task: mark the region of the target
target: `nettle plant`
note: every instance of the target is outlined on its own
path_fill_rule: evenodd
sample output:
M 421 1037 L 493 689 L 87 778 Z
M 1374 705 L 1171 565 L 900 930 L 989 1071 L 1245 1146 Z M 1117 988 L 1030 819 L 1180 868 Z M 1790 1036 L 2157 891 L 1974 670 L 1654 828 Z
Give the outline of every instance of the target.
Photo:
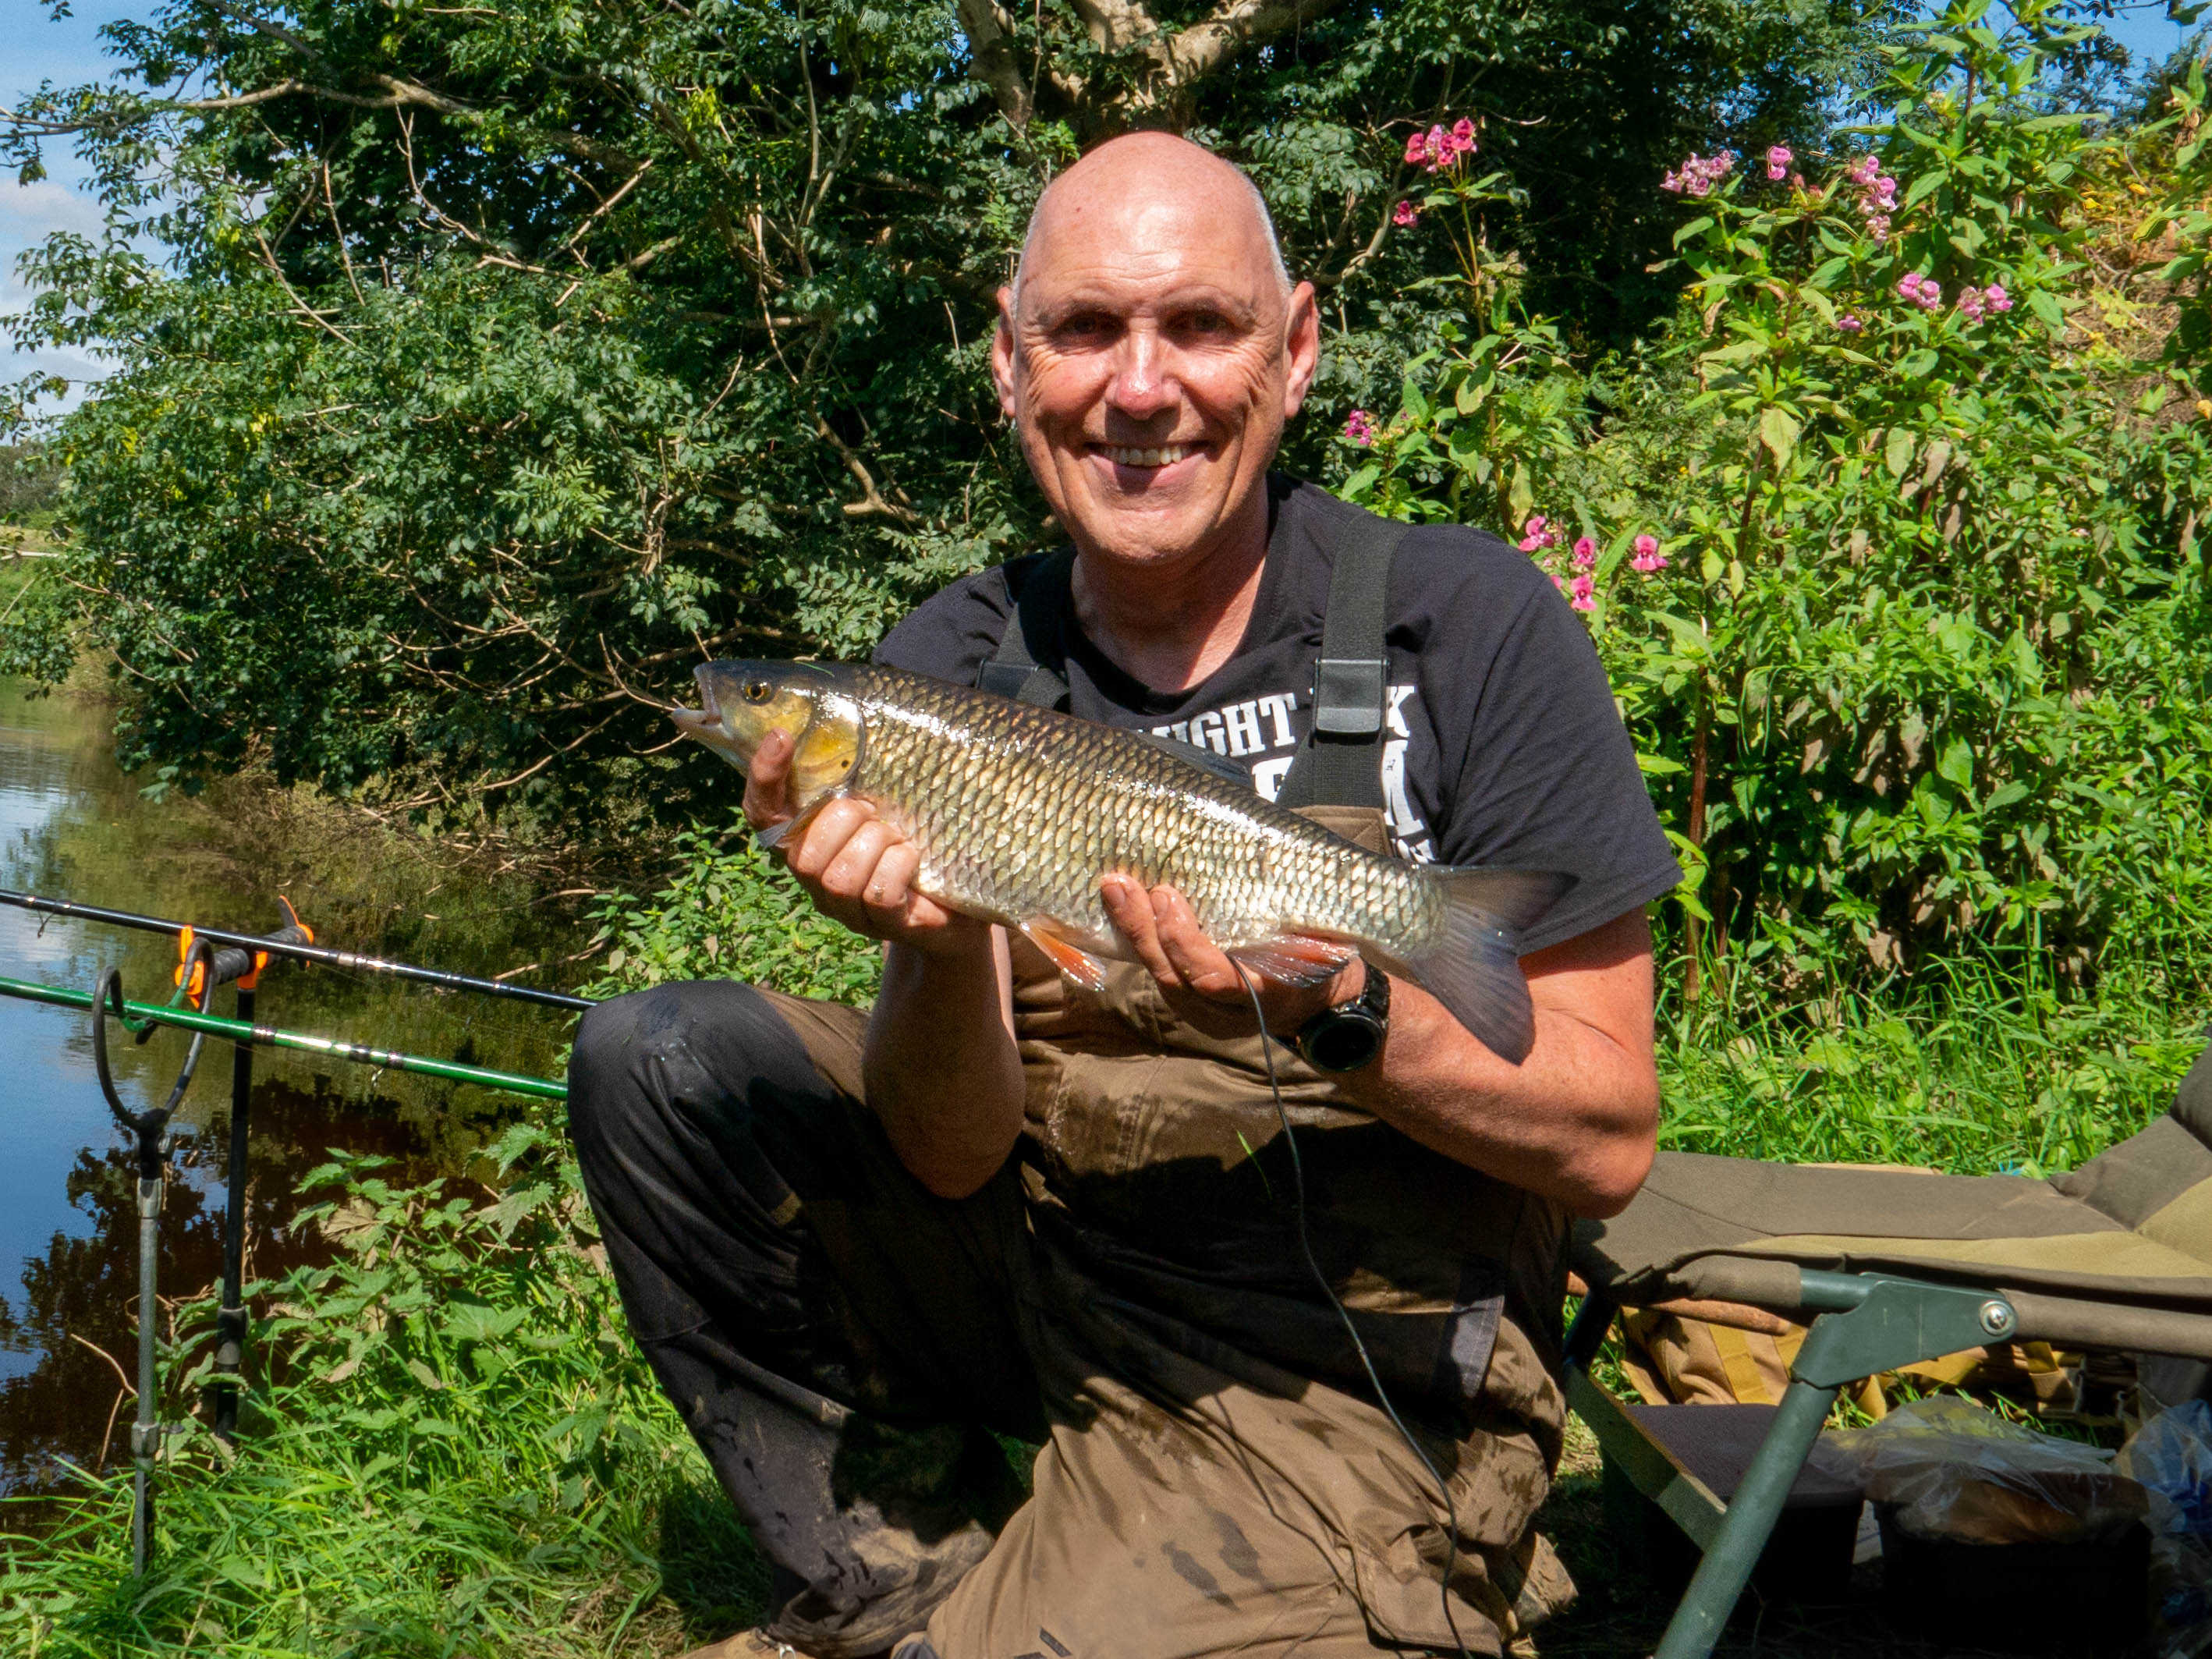
M 1691 994 L 1717 961 L 1784 993 L 1911 969 L 1936 951 L 1980 945 L 2079 979 L 2114 930 L 2170 930 L 2206 913 L 2208 617 L 2197 514 L 2212 487 L 2202 345 L 2182 337 L 2202 311 L 2201 72 L 2160 123 L 2118 134 L 2038 105 L 2045 54 L 2075 39 L 2027 5 L 2003 32 L 1988 25 L 1986 0 L 1961 0 L 1895 54 L 1883 93 L 1888 119 L 1850 131 L 1835 155 L 1692 154 L 1654 185 L 1686 204 L 1675 246 L 1691 281 L 1672 338 L 1644 359 L 1578 369 L 1556 327 L 1521 313 L 1479 230 L 1489 181 L 1455 165 L 1419 211 L 1458 228 L 1463 326 L 1412 369 L 1395 418 L 1354 417 L 1346 495 L 1401 517 L 1502 524 L 1588 618 L 1690 874 L 1680 896 Z M 2141 227 L 2170 257 L 2158 271 L 2092 261 L 2102 228 L 2079 200 L 2092 182 L 2158 202 Z M 2136 358 L 2087 324 L 2092 297 L 2170 334 Z

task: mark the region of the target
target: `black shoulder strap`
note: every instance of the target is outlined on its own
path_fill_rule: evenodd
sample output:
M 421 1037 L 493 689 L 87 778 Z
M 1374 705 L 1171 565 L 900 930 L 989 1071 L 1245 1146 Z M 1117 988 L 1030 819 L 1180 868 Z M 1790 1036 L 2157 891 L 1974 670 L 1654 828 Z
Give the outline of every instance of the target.
M 1321 654 L 1316 668 L 1310 730 L 1285 779 L 1277 800 L 1285 806 L 1328 805 L 1382 807 L 1384 803 L 1379 772 L 1387 691 L 1386 615 L 1390 569 L 1395 553 L 1408 526 L 1364 513 L 1347 526 L 1337 548 L 1325 613 Z
M 1039 708 L 1066 710 L 1071 692 L 1064 677 L 1037 662 L 1029 641 L 1056 639 L 1070 593 L 1075 550 L 1068 546 L 1051 555 L 1031 569 L 1020 591 L 995 655 L 981 667 L 977 684 L 981 690 Z

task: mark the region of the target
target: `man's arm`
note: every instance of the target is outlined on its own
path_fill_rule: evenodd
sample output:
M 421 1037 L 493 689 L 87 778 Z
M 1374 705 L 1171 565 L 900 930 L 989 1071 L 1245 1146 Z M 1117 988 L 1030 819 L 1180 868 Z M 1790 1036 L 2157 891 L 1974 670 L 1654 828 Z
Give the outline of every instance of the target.
M 1344 1097 L 1438 1152 L 1596 1218 L 1624 1209 L 1648 1172 L 1655 1146 L 1658 1097 L 1654 1038 L 1654 978 L 1649 925 L 1642 908 L 1522 960 L 1535 1011 L 1535 1046 L 1520 1066 L 1509 1064 L 1467 1032 L 1434 998 L 1401 978 L 1392 979 L 1389 1036 L 1376 1062 L 1337 1080 Z M 1102 890 L 1109 912 L 1166 994 L 1242 1003 L 1248 994 L 1234 965 L 1204 934 L 1185 900 L 1168 888 L 1146 895 L 1133 882 L 1108 883 Z M 1326 986 L 1302 993 L 1255 976 L 1271 1031 L 1292 1032 L 1310 1013 L 1357 996 L 1370 968 L 1356 961 Z
M 788 867 L 825 915 L 886 945 L 884 982 L 867 1027 L 862 1076 L 868 1100 L 902 1164 L 932 1192 L 946 1198 L 965 1197 L 981 1188 L 1005 1163 L 1024 1122 L 1024 1079 L 1012 1032 L 1010 957 L 1004 930 L 947 909 L 912 889 L 920 853 L 856 799 L 830 803 L 785 841 Z M 744 799 L 747 819 L 757 830 L 791 820 L 785 786 L 793 745 L 787 735 L 775 732 L 763 740 L 749 774 Z

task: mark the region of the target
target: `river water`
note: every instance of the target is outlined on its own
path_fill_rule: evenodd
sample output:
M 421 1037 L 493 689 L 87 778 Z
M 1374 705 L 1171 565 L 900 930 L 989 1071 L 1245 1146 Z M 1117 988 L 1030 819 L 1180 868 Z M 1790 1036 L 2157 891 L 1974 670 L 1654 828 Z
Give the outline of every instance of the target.
M 337 814 L 240 787 L 152 803 L 112 763 L 109 707 L 69 693 L 37 698 L 0 679 L 0 887 L 243 930 L 273 928 L 281 889 L 327 944 L 486 975 L 534 963 L 522 981 L 569 989 L 584 933 L 566 896 L 541 895 L 517 878 L 458 878 L 396 836 L 380 835 Z M 35 1495 L 69 1478 L 58 1459 L 109 1469 L 125 1461 L 131 1407 L 122 1378 L 135 1370 L 137 1218 L 130 1153 L 96 1084 L 87 1014 L 0 997 L 0 1494 Z M 469 1179 L 471 1152 L 520 1108 L 514 1098 L 284 1051 L 258 1050 L 252 1105 L 247 1276 L 273 1275 L 316 1255 L 316 1241 L 292 1231 L 299 1179 L 337 1147 L 389 1157 L 398 1177 Z M 570 1018 L 555 1011 L 289 965 L 263 974 L 257 1018 L 270 1024 L 517 1072 L 556 1075 Z M 161 1293 L 167 1299 L 203 1292 L 219 1275 L 232 1045 L 210 1038 L 180 1110 L 161 1228 Z M 0 908 L 0 975 L 91 989 L 101 968 L 117 966 L 131 1000 L 166 1001 L 176 951 L 171 939 Z M 139 1110 L 165 1097 L 189 1039 L 164 1030 L 140 1047 L 111 1026 L 110 1054 L 125 1103 Z M 212 1011 L 231 1012 L 228 988 Z

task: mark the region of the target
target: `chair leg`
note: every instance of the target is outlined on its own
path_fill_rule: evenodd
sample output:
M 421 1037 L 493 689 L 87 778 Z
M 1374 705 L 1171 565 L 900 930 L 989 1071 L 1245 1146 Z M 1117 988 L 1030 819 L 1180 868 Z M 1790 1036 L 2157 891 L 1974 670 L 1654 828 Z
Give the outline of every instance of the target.
M 1835 1386 L 1820 1387 L 1798 1380 L 1788 1387 L 1770 1431 L 1726 1509 L 1717 1536 L 1705 1554 L 1656 1651 L 1655 1659 L 1708 1659 L 1749 1578 L 1838 1392 Z

